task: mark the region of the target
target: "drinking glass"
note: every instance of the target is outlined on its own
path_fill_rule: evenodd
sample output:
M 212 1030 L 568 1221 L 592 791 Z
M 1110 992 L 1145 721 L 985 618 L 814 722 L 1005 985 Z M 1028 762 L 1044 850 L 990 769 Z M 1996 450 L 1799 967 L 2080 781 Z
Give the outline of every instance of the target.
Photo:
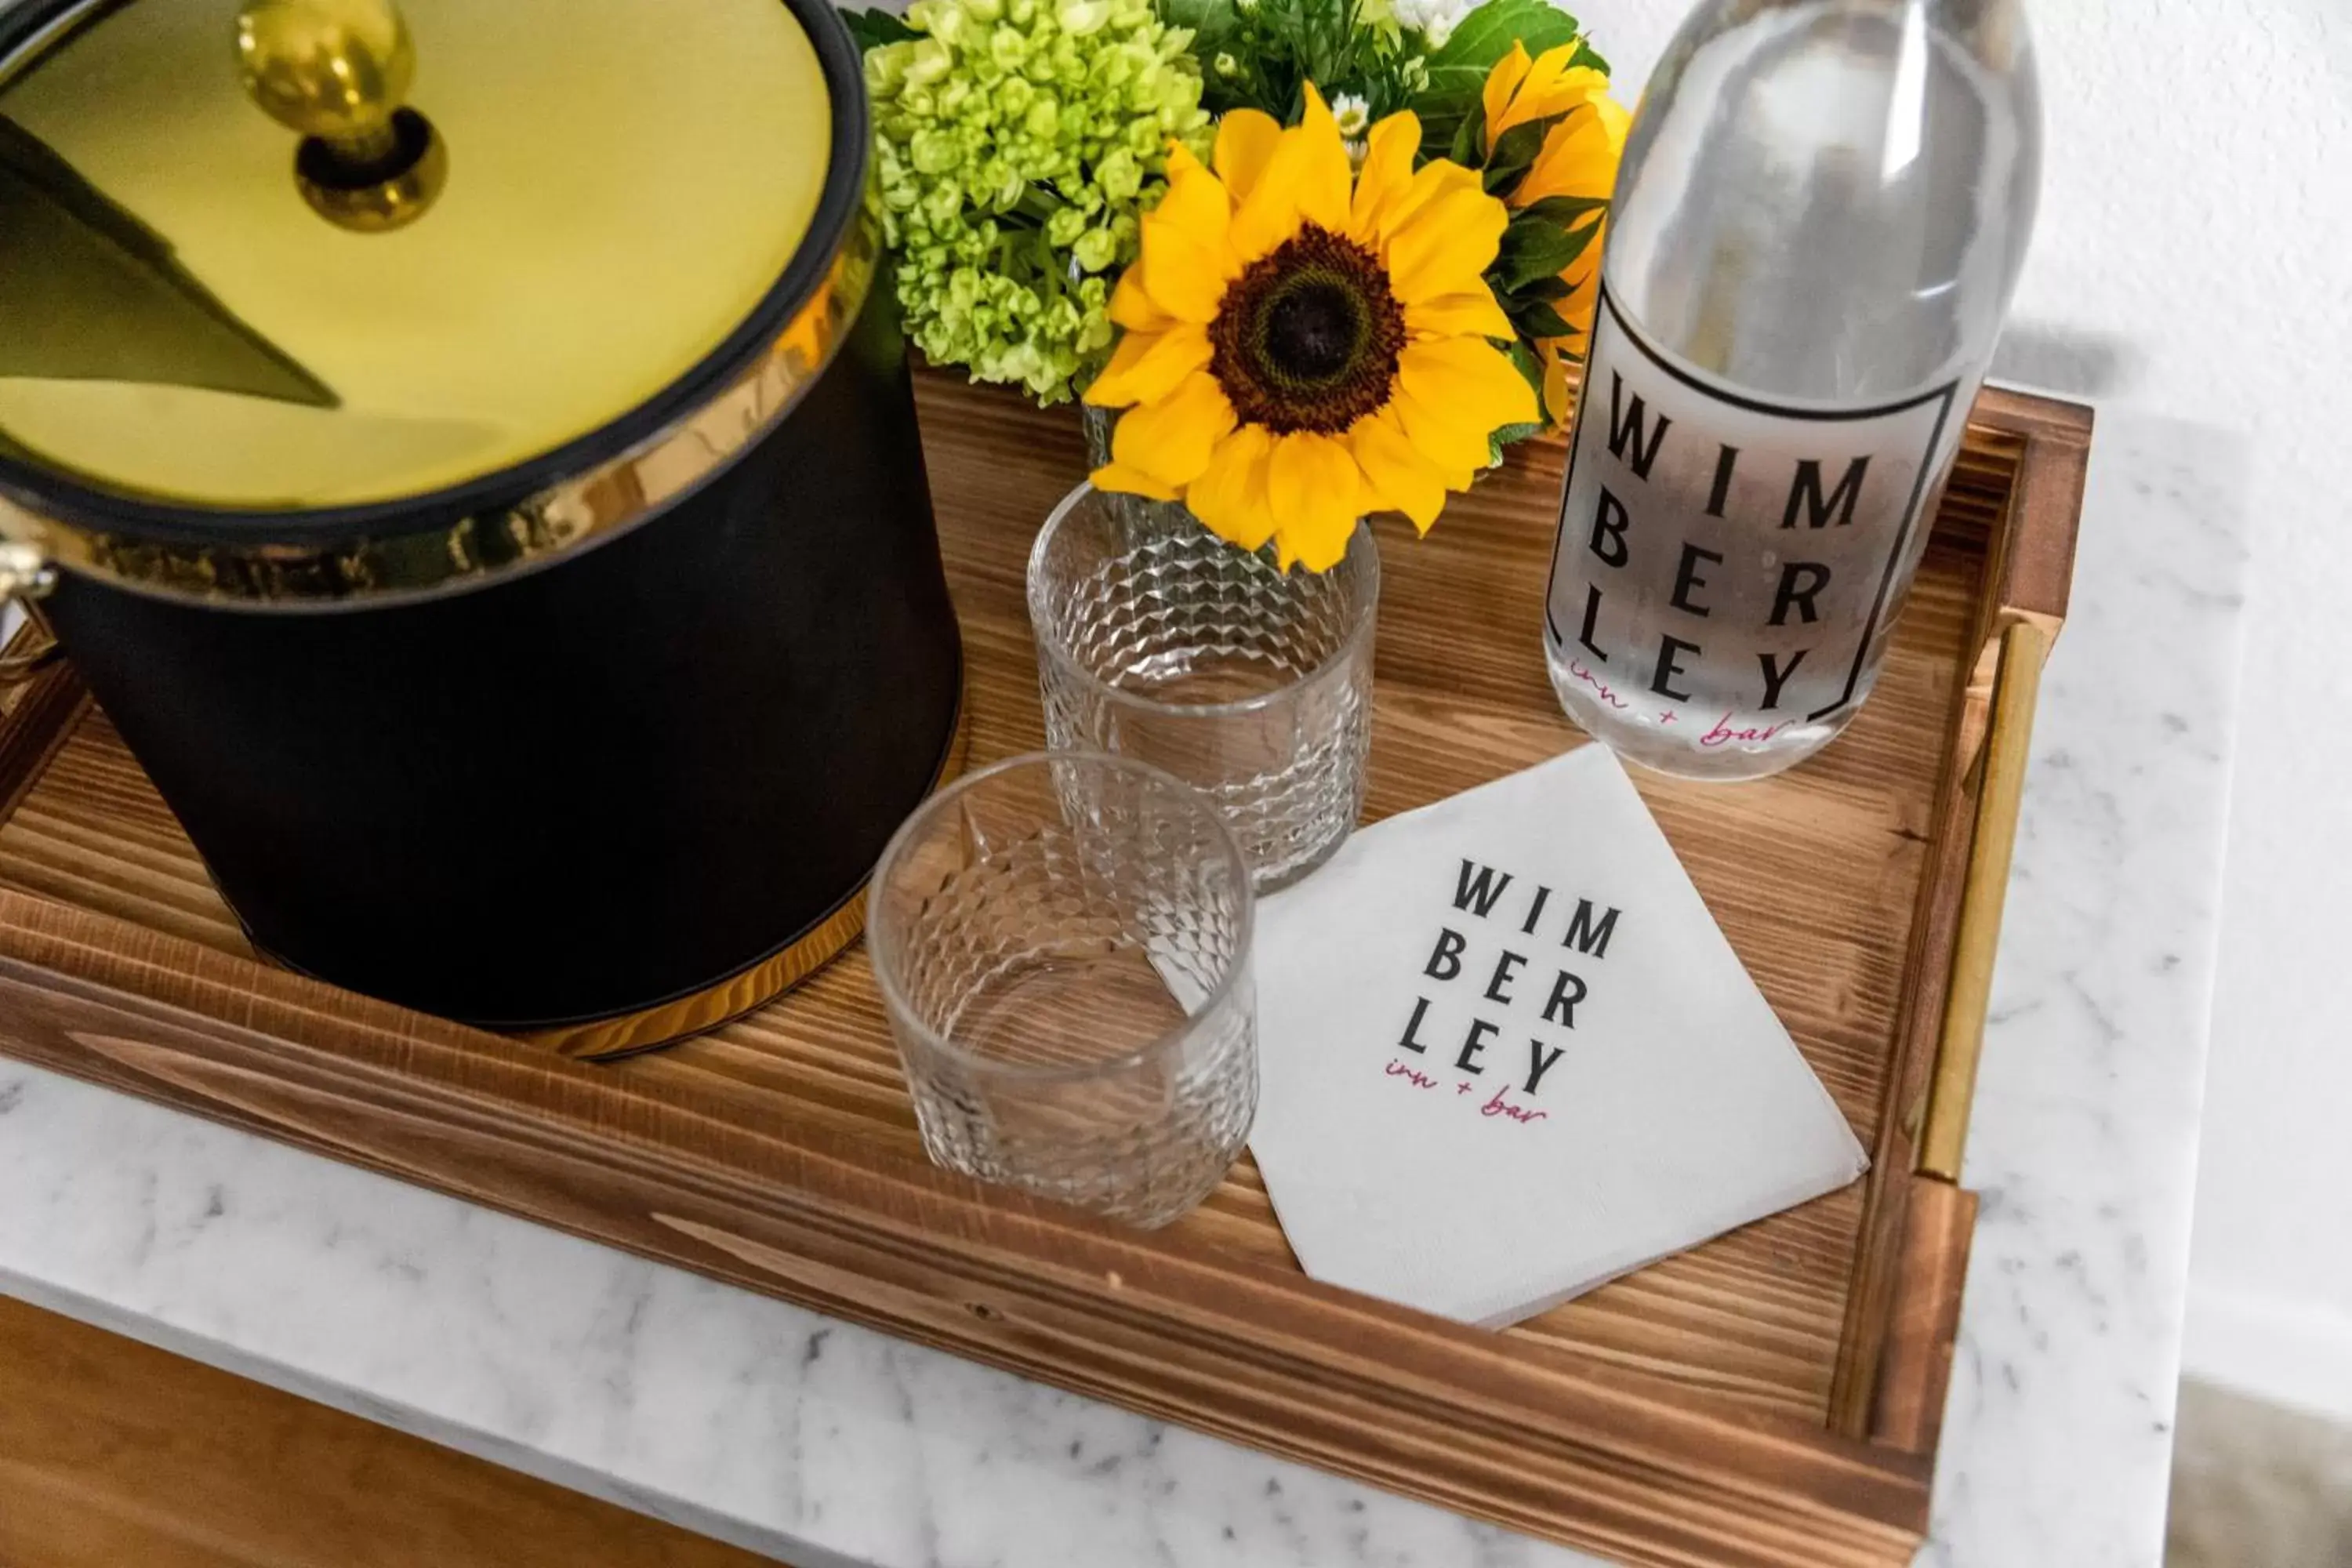
M 1147 763 L 1099 754 L 1061 752 L 1019 757 L 965 777 L 922 805 L 886 848 L 872 884 L 868 924 L 874 969 L 901 1054 L 926 1150 L 938 1163 L 1150 1227 L 1180 1217 L 1214 1189 L 1244 1145 L 1256 1106 L 1255 1001 L 1250 962 L 1254 900 L 1246 864 L 1230 830 L 1200 793 Z
M 1028 590 L 1049 745 L 1127 755 L 1154 763 L 1207 793 L 1240 840 L 1261 894 L 1290 884 L 1327 859 L 1351 831 L 1363 805 L 1380 563 L 1370 528 L 1360 522 L 1343 561 L 1324 574 L 1281 571 L 1263 554 L 1239 550 L 1209 532 L 1182 505 L 1103 492 L 1082 483 L 1050 515 L 1030 554 Z

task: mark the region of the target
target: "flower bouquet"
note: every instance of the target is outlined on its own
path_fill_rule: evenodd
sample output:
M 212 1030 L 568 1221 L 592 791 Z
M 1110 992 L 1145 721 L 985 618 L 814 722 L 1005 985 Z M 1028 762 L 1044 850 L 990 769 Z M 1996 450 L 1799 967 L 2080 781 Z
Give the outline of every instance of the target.
M 878 205 L 909 336 L 931 362 L 1022 387 L 1043 405 L 1072 398 L 1120 413 L 1096 486 L 1181 504 L 1222 539 L 1318 573 L 1339 562 L 1361 515 L 1398 510 L 1422 531 L 1511 443 L 1558 423 L 1595 299 L 1601 236 L 1628 116 L 1609 96 L 1607 68 L 1570 16 L 1542 0 L 1488 0 L 1462 15 L 1420 0 L 916 0 L 904 21 L 873 11 L 855 17 L 875 101 Z

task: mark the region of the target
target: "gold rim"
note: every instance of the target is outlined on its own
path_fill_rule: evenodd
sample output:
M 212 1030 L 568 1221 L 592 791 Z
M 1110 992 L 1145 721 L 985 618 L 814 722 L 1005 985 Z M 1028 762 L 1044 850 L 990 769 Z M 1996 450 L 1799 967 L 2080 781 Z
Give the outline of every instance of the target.
M 722 392 L 640 445 L 499 511 L 470 517 L 445 529 L 377 538 L 355 537 L 326 546 L 253 539 L 196 546 L 172 544 L 83 527 L 33 510 L 0 494 L 0 538 L 35 551 L 47 563 L 142 594 L 261 610 L 308 610 L 433 598 L 534 570 L 632 527 L 693 490 L 776 426 L 828 365 L 868 298 L 877 268 L 881 237 L 870 214 L 860 212 L 824 281 L 787 325 Z
M 1916 1164 L 1918 1173 L 1957 1184 L 1959 1180 L 1989 1005 L 1990 994 L 2042 675 L 2053 642 L 2051 627 L 2031 618 L 2010 623 L 2000 639 L 1998 669 L 1982 750 L 1981 773 L 1948 984 Z
M 708 1031 L 776 999 L 823 967 L 859 936 L 865 927 L 866 888 L 862 883 L 845 903 L 804 936 L 767 959 L 718 984 L 639 1012 L 584 1024 L 518 1033 L 511 1037 L 567 1058 L 584 1060 L 606 1060 L 659 1048 Z

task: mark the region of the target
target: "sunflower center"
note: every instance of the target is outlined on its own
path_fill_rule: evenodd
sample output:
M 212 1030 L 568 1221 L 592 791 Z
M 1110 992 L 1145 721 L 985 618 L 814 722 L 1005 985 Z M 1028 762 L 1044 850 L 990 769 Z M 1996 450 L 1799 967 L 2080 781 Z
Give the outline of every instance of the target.
M 1283 434 L 1303 431 L 1338 433 L 1387 404 L 1405 337 L 1403 315 L 1376 256 L 1345 237 L 1311 224 L 1230 283 L 1211 327 L 1212 371 L 1241 420 Z
M 1360 299 L 1339 281 L 1307 275 L 1295 279 L 1273 300 L 1265 313 L 1265 356 L 1270 363 L 1300 382 L 1327 381 L 1343 372 L 1360 351 L 1370 327 Z

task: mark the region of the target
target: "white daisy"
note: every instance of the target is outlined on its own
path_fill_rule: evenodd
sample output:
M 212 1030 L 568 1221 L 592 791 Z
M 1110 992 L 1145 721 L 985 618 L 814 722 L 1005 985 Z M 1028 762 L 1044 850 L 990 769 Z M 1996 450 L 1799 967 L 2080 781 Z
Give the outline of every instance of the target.
M 1393 14 L 1400 26 L 1421 33 L 1431 48 L 1441 47 L 1461 20 L 1474 7 L 1477 0 L 1393 0 Z

